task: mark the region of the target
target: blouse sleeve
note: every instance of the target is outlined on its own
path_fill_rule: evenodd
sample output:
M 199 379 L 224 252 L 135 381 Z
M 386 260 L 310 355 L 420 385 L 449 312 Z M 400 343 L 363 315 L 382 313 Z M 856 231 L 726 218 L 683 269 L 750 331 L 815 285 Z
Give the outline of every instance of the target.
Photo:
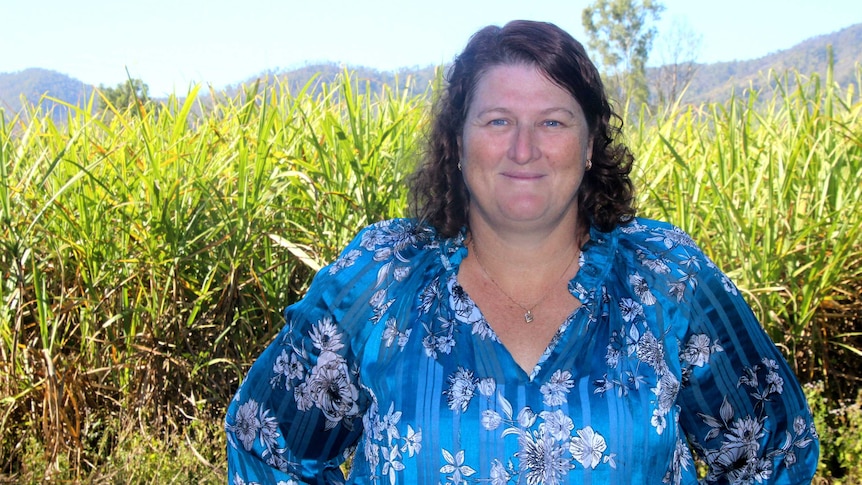
M 344 314 L 355 311 L 343 306 L 360 306 L 363 289 L 372 286 L 364 282 L 369 265 L 354 241 L 333 264 L 321 270 L 315 277 L 304 298 L 285 310 L 285 326 L 254 363 L 229 406 L 225 422 L 227 441 L 228 481 L 233 484 L 296 483 L 341 483 L 345 480 L 340 467 L 361 434 L 365 397 L 359 385 L 357 358 L 349 334 L 343 326 Z
M 693 298 L 688 331 L 681 344 L 680 355 L 683 373 L 683 381 L 680 396 L 680 423 L 693 449 L 709 465 L 705 483 L 744 483 L 809 484 L 816 470 L 819 444 L 811 413 L 800 385 L 779 351 L 762 328 L 752 311 L 734 284 L 704 254 L 688 260 L 691 273 L 682 276 L 688 286 L 693 287 Z

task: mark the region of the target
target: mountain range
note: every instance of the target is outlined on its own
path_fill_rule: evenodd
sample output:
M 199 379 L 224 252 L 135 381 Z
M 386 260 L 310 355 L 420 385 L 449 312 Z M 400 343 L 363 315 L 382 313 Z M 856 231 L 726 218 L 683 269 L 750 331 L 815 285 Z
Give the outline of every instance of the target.
M 652 87 L 662 86 L 662 77 L 674 67 L 690 69 L 690 84 L 682 98 L 683 103 L 719 102 L 725 100 L 733 93 L 739 94 L 750 87 L 759 88 L 768 82 L 767 74 L 773 72 L 781 74 L 791 70 L 807 77 L 818 73 L 825 80 L 828 64 L 830 47 L 832 52 L 833 80 L 844 89 L 853 83 L 858 93 L 862 76 L 862 22 L 835 32 L 810 38 L 792 47 L 755 59 L 705 64 L 692 63 L 682 66 L 663 66 L 649 69 L 647 74 Z M 22 99 L 31 104 L 38 103 L 42 97 L 41 109 L 60 119 L 66 116 L 66 104 L 81 106 L 87 101 L 94 87 L 61 73 L 45 68 L 34 67 L 22 71 L 0 74 L 0 109 L 7 119 L 22 108 Z M 288 82 L 294 92 L 311 80 L 326 82 L 345 71 L 344 67 L 334 63 L 324 64 L 312 64 L 288 70 L 268 71 L 251 76 L 243 82 L 222 88 L 225 93 L 232 94 L 259 79 L 270 81 L 277 79 Z M 410 78 L 421 90 L 436 78 L 436 66 L 396 71 L 380 71 L 372 68 L 347 66 L 355 77 L 368 82 L 367 88 L 376 93 L 384 84 L 392 85 Z
M 763 87 L 768 80 L 766 76 L 771 71 L 780 74 L 793 70 L 804 76 L 819 74 L 824 82 L 829 64 L 829 51 L 831 47 L 832 55 L 833 81 L 843 88 L 853 85 L 858 94 L 862 78 L 862 22 L 829 34 L 812 37 L 788 49 L 778 51 L 756 59 L 748 60 L 696 65 L 696 72 L 683 101 L 694 103 L 726 100 L 733 91 L 738 94 L 750 87 L 757 89 Z

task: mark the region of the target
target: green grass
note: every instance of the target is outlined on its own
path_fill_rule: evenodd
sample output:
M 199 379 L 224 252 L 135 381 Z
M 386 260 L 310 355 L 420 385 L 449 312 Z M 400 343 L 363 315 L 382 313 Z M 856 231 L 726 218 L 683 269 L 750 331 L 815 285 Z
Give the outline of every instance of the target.
M 365 83 L 346 74 L 340 81 L 292 92 L 283 84 L 246 86 L 235 98 L 192 90 L 185 98 L 96 112 L 72 106 L 66 122 L 57 124 L 36 104 L 0 123 L 0 478 L 34 484 L 47 477 L 93 483 L 222 482 L 224 440 L 220 430 L 223 411 L 248 366 L 281 326 L 281 309 L 301 295 L 314 271 L 331 259 L 359 228 L 374 221 L 403 214 L 406 203 L 404 181 L 420 154 L 432 91 L 393 88 L 369 94 Z M 859 95 L 826 81 L 773 76 L 770 90 L 742 94 L 723 104 L 645 110 L 626 134 L 637 156 L 641 214 L 668 220 L 686 229 L 739 285 L 804 381 L 822 383 L 823 409 L 855 409 L 840 400 L 854 397 L 858 379 L 862 236 L 862 132 Z M 843 467 L 838 461 L 835 470 L 822 470 L 823 479 L 837 477 Z
M 119 438 L 103 439 L 98 434 L 131 423 L 146 423 L 157 434 L 182 432 L 201 412 L 218 417 L 253 358 L 281 326 L 280 310 L 303 291 L 314 268 L 329 260 L 362 225 L 398 214 L 405 201 L 402 179 L 410 171 L 425 115 L 424 99 L 393 90 L 365 94 L 360 82 L 347 78 L 317 91 L 287 92 L 283 86 L 249 86 L 244 94 L 232 99 L 192 91 L 184 101 L 173 98 L 163 105 L 135 106 L 94 115 L 76 107 L 64 125 L 55 125 L 36 105 L 2 126 L 2 233 L 0 334 L 3 372 L 0 471 L 18 474 L 25 452 L 17 443 L 42 443 L 48 470 L 65 464 L 85 473 L 110 465 L 113 447 L 93 449 L 83 437 L 91 430 L 97 442 L 124 444 Z M 92 431 L 92 422 L 111 423 L 105 431 Z
M 787 92 L 787 78 L 772 76 L 774 92 L 751 92 L 744 98 L 733 97 L 728 103 L 657 116 L 659 128 L 641 127 L 636 139 L 642 150 L 639 186 L 645 190 L 644 213 L 675 222 L 688 231 L 746 292 L 762 323 L 788 356 L 803 380 L 832 379 L 830 374 L 820 375 L 835 358 L 862 356 L 858 347 L 848 343 L 852 336 L 831 330 L 827 315 L 858 304 L 862 269 L 862 136 L 859 114 L 862 106 L 850 91 L 845 97 L 829 85 L 822 85 L 819 80 L 794 79 L 795 90 Z

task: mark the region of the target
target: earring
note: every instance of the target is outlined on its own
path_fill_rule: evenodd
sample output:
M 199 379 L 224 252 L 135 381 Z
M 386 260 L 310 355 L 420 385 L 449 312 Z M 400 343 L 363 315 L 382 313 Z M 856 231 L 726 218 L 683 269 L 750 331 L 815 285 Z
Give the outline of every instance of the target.
M 460 160 L 457 164 L 457 167 L 459 171 L 462 171 L 462 166 Z
M 592 166 L 592 161 L 589 159 L 587 159 L 585 163 L 585 170 L 587 171 L 591 170 Z

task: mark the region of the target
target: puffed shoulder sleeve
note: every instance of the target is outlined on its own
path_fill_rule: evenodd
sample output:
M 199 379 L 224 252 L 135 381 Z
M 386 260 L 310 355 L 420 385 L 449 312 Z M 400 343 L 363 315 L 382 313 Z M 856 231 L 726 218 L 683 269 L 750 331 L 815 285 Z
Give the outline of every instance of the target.
M 374 254 L 363 247 L 369 231 L 366 227 L 345 249 L 336 261 L 318 272 L 303 299 L 284 309 L 285 326 L 254 363 L 229 406 L 225 421 L 229 482 L 234 484 L 269 483 L 341 483 L 345 479 L 339 467 L 356 443 L 362 431 L 362 418 L 367 399 L 359 384 L 356 331 L 363 326 L 362 320 L 376 272 Z
M 682 385 L 679 396 L 680 423 L 692 447 L 709 466 L 705 483 L 747 483 L 810 484 L 817 467 L 819 444 L 811 413 L 801 387 L 789 366 L 763 329 L 736 286 L 692 243 L 680 246 L 681 262 L 679 271 L 679 298 L 689 301 L 687 332 L 680 343 L 680 361 L 682 368 Z

